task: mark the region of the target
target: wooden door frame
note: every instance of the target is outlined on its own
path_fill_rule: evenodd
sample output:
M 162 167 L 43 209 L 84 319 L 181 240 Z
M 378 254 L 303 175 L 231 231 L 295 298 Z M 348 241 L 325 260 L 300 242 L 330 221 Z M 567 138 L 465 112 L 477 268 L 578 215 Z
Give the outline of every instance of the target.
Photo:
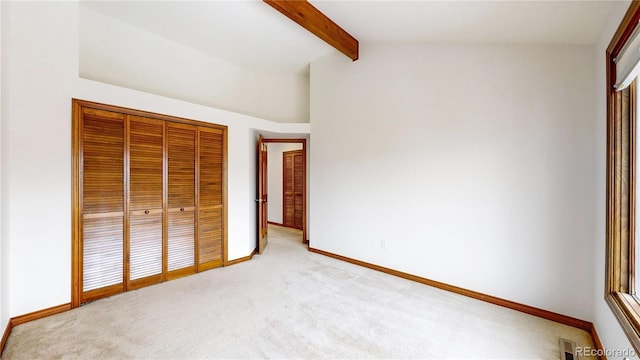
M 303 243 L 308 245 L 309 243 L 308 235 L 307 230 L 307 148 L 306 144 L 308 139 L 299 139 L 301 138 L 293 139 L 263 139 L 263 143 L 298 143 L 302 144 L 303 168 L 303 213 L 302 217 L 303 227 L 302 231 L 303 233 Z
M 258 254 L 262 254 L 268 243 L 268 182 L 268 148 L 262 135 L 259 135 L 257 146 L 257 174 L 256 178 L 257 182 L 256 192 L 257 210 L 257 240 L 255 252 Z

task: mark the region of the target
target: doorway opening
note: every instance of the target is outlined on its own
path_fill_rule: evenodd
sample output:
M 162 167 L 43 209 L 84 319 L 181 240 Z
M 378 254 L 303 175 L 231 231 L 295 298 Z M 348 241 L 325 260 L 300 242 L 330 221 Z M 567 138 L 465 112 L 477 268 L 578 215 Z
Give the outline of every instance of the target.
M 258 165 L 259 169 L 257 182 L 258 186 L 258 249 L 266 246 L 268 234 L 267 227 L 278 227 L 289 232 L 300 232 L 300 242 L 308 245 L 307 226 L 307 139 L 267 139 L 261 138 L 259 142 Z

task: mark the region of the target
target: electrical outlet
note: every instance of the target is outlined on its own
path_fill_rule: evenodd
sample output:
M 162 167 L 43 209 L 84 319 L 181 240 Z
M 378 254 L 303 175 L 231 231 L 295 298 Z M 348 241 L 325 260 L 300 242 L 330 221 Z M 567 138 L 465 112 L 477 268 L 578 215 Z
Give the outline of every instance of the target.
M 386 248 L 386 241 L 383 237 L 383 239 L 381 239 L 381 248 L 384 249 Z

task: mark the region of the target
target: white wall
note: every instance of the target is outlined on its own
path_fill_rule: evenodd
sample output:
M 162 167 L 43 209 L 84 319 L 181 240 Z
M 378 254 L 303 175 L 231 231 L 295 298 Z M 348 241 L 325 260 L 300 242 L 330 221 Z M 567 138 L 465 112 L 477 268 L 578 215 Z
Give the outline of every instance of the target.
M 360 59 L 354 63 L 335 53 L 311 64 L 311 125 L 313 132 L 313 150 L 311 154 L 311 241 L 312 247 L 563 314 L 590 320 L 593 306 L 592 273 L 595 195 L 593 152 L 595 117 L 594 68 L 593 49 L 585 46 L 397 45 L 362 43 Z
M 3 155 L 6 155 L 2 170 L 7 191 L 2 194 L 7 205 L 2 213 L 4 226 L 8 226 L 9 269 L 9 295 L 10 315 L 13 316 L 68 302 L 70 297 L 70 235 L 71 197 L 70 96 L 73 90 L 73 79 L 77 78 L 77 37 L 77 9 L 74 4 L 50 3 L 26 4 L 11 2 L 9 6 L 9 40 L 4 49 L 8 54 L 8 82 L 6 95 L 9 109 L 7 117 L 3 119 L 4 142 Z
M 267 143 L 268 151 L 267 163 L 268 169 L 268 220 L 275 223 L 282 224 L 283 222 L 283 162 L 282 160 L 283 152 L 302 149 L 302 143 Z
M 0 331 L 4 331 L 9 321 L 8 279 L 8 252 L 6 230 L 6 226 L 3 226 L 2 217 L 6 204 L 4 197 L 5 192 L 3 167 L 6 147 L 5 142 L 4 120 L 8 111 L 6 97 L 2 94 L 6 94 L 5 87 L 7 77 L 5 73 L 7 63 L 6 58 L 7 52 L 3 51 L 5 47 L 7 31 L 5 29 L 8 24 L 4 17 L 8 14 L 4 9 L 8 6 L 7 2 L 0 2 Z
M 214 58 L 194 49 L 166 39 L 149 32 L 80 6 L 80 73 L 81 77 L 227 110 L 282 122 L 308 122 L 309 116 L 308 90 L 309 86 L 308 74 L 256 73 L 219 59 Z
M 227 125 L 228 129 L 229 260 L 247 256 L 255 248 L 255 135 L 256 131 L 303 134 L 309 134 L 309 124 L 283 124 L 89 80 L 78 78 L 79 35 L 78 2 L 3 2 L 3 13 L 9 21 L 1 36 L 9 41 L 2 45 L 2 56 L 9 60 L 2 63 L 2 194 L 2 242 L 9 258 L 7 282 L 3 282 L 2 294 L 8 294 L 7 315 L 11 317 L 70 302 L 71 224 L 71 99 L 76 98 Z
M 629 1 L 621 1 L 615 3 L 612 7 L 607 24 L 595 49 L 594 55 L 595 59 L 597 106 L 596 112 L 597 116 L 594 142 L 596 143 L 594 158 L 596 165 L 596 186 L 594 190 L 596 197 L 596 211 L 594 220 L 596 227 L 592 242 L 595 250 L 593 262 L 594 304 L 593 322 L 605 347 L 612 349 L 632 349 L 631 345 L 604 298 L 606 242 L 605 238 L 606 233 L 606 133 L 607 114 L 606 109 L 606 50 L 629 5 Z M 608 359 L 619 359 L 609 355 Z

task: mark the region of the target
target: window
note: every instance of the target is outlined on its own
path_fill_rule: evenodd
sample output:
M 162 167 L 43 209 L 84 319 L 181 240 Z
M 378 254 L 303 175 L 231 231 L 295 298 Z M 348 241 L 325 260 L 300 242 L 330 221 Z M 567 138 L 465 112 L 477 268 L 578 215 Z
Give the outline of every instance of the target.
M 635 260 L 640 258 L 640 246 L 636 247 L 635 235 L 636 223 L 636 134 L 637 107 L 636 80 L 640 65 L 640 3 L 633 1 L 607 50 L 607 193 L 606 274 L 605 295 L 607 301 L 636 350 L 640 350 L 640 276 L 636 276 L 635 268 L 640 268 Z

